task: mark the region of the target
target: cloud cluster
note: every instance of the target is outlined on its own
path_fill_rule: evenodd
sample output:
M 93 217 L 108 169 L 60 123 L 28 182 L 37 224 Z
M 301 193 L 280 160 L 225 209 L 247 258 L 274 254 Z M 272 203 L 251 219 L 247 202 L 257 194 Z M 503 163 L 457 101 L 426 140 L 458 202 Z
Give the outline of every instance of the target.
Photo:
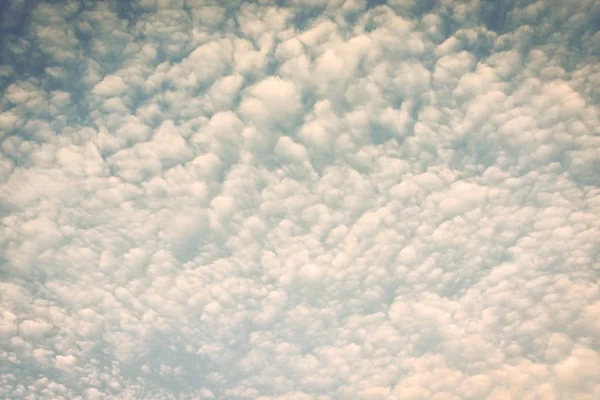
M 11 1 L 1 10 L 0 37 L 0 202 L 0 397 L 15 399 L 206 399 L 313 400 L 600 399 L 600 57 L 599 6 L 597 1 L 429 1 L 301 0 L 241 2 L 198 0 L 103 1 Z

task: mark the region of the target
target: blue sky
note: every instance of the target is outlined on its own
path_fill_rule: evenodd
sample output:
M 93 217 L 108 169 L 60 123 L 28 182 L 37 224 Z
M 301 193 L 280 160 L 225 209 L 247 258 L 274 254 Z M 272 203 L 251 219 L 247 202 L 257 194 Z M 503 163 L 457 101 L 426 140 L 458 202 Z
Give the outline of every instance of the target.
M 600 3 L 591 0 L 451 1 L 288 0 L 247 2 L 190 0 L 90 1 L 12 1 L 2 4 L 0 36 L 0 397 L 11 399 L 206 399 L 315 400 L 599 399 L 600 390 Z

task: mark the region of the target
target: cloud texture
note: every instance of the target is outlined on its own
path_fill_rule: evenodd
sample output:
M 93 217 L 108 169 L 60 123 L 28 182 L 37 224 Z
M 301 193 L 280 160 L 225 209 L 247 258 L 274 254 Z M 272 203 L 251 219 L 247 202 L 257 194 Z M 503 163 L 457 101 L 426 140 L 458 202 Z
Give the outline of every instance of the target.
M 2 6 L 0 29 L 0 218 L 0 397 L 12 399 L 207 399 L 314 400 L 599 399 L 600 393 L 600 3 L 593 0 L 322 1 L 294 0 L 249 2 L 197 0 L 82 1 L 13 1 Z

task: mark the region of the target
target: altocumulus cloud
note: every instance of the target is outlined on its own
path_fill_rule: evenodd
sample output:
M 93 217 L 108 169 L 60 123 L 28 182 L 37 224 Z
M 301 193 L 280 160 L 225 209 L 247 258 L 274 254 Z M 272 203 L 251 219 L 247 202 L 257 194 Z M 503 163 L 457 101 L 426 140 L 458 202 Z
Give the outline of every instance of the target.
M 1 10 L 0 125 L 0 397 L 10 399 L 218 399 L 307 400 L 600 399 L 600 2 L 593 0 L 393 0 L 387 1 L 347 0 L 217 1 L 203 0 L 73 1 L 3 1 Z

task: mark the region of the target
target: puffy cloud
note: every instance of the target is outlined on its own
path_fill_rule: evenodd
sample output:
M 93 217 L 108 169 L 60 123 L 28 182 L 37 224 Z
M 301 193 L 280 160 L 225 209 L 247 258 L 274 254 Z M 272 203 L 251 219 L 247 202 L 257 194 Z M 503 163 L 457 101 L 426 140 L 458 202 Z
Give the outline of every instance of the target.
M 282 79 L 277 77 L 269 77 L 248 88 L 243 97 L 240 106 L 240 111 L 246 120 L 255 124 L 260 128 L 280 127 L 284 127 L 298 118 L 302 111 L 301 96 L 300 92 L 294 83 Z
M 309 0 L 234 4 L 192 0 L 145 0 L 134 2 L 12 2 L 1 12 L 0 47 L 6 64 L 0 68 L 0 219 L 0 397 L 15 399 L 357 399 L 600 399 L 600 293 L 597 264 L 600 245 L 599 36 L 595 25 L 600 9 L 594 0 L 521 2 Z

